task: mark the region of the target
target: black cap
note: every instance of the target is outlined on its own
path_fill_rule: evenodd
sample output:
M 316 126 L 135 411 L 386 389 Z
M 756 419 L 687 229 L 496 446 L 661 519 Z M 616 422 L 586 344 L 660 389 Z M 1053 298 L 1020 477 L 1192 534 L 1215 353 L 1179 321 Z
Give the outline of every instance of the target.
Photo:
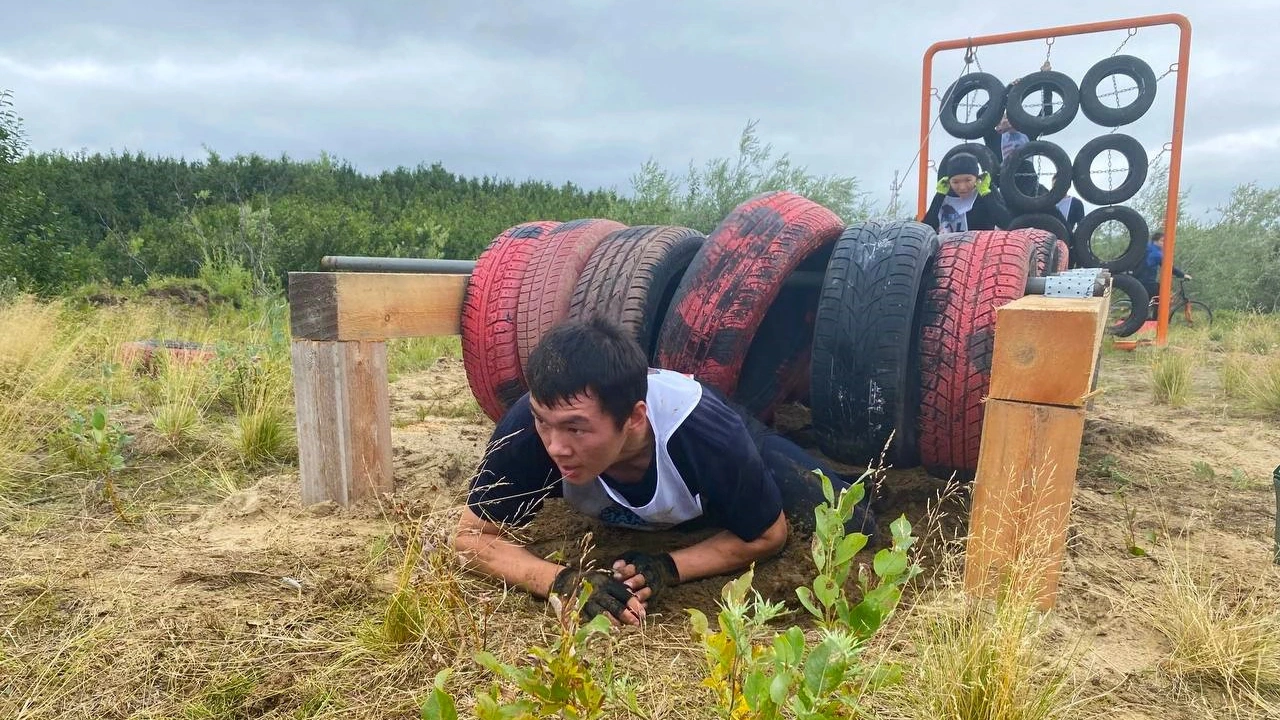
M 982 172 L 980 165 L 977 159 L 974 155 L 967 153 L 957 153 L 949 158 L 942 169 L 942 175 L 948 177 L 965 174 L 979 176 Z

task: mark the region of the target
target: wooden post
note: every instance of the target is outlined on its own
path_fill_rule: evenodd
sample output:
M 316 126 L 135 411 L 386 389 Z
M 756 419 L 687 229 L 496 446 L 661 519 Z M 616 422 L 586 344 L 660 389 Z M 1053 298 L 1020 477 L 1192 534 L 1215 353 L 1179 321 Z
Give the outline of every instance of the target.
M 377 341 L 319 341 L 294 339 L 290 345 L 295 392 L 302 502 L 306 505 L 332 500 L 345 507 L 357 500 L 393 491 L 386 342 Z
M 307 505 L 331 500 L 345 507 L 361 499 L 394 490 L 386 339 L 457 334 L 468 275 L 373 273 L 290 273 L 288 287 L 292 336 L 291 357 L 296 406 L 302 504 Z
M 965 589 L 973 595 L 988 597 L 1010 591 L 1035 600 L 1043 611 L 1055 605 L 1062 563 L 1085 415 L 1101 345 L 1109 298 L 1058 298 L 1035 295 L 1022 298 L 998 309 L 989 398 L 985 405 L 981 446 L 974 487 L 966 552 Z

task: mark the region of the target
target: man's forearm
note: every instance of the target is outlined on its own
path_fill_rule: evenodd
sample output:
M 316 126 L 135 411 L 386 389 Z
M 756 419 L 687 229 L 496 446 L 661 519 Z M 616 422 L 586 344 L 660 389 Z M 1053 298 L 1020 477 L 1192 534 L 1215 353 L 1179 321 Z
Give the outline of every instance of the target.
M 553 581 L 563 567 L 538 557 L 526 549 L 492 533 L 473 532 L 462 530 L 455 538 L 454 545 L 464 564 L 491 576 L 500 578 L 525 590 L 536 597 L 545 598 Z
M 786 539 L 786 522 L 781 516 L 761 537 L 747 543 L 729 531 L 722 531 L 694 545 L 670 552 L 671 556 L 677 567 L 681 582 L 729 573 L 746 567 L 753 562 L 772 556 L 781 549 Z

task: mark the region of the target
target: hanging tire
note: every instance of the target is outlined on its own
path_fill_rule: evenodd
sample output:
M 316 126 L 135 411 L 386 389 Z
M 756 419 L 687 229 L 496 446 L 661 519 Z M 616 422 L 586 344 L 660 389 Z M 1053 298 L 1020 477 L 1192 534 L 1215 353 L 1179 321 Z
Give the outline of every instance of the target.
M 1065 129 L 1075 118 L 1080 108 L 1080 91 L 1072 78 L 1060 72 L 1047 70 L 1032 73 L 1024 77 L 1008 91 L 1005 107 L 1007 116 L 1011 125 L 1019 131 L 1035 136 L 1048 135 Z M 1028 95 L 1033 92 L 1042 92 L 1046 87 L 1055 92 L 1063 99 L 1063 107 L 1047 116 L 1042 116 L 1028 112 L 1023 104 Z
M 519 302 L 522 279 L 534 246 L 561 223 L 550 221 L 540 221 L 516 225 L 497 236 L 478 257 L 465 289 L 460 322 L 460 334 L 465 374 L 473 395 L 486 415 L 495 422 L 527 389 L 517 348 L 516 313 Z
M 931 475 L 946 479 L 954 472 L 959 479 L 971 480 L 976 469 L 982 427 L 983 403 L 989 388 L 997 308 L 1023 296 L 1032 263 L 1033 246 L 1023 234 L 999 230 L 970 232 L 941 236 L 937 259 L 925 279 L 921 321 L 920 350 L 921 404 L 919 422 L 919 445 L 922 464 Z
M 1108 269 L 1114 274 L 1133 271 L 1144 261 L 1149 237 L 1149 229 L 1145 220 L 1134 210 L 1126 206 L 1115 205 L 1096 209 L 1085 216 L 1078 225 L 1075 232 L 1073 248 L 1079 262 L 1085 267 L 1100 267 Z M 1093 249 L 1094 236 L 1101 225 L 1112 220 L 1119 222 L 1126 227 L 1129 237 L 1129 242 L 1124 252 L 1117 258 L 1110 260 L 1103 260 Z
M 755 333 L 780 291 L 784 279 L 809 256 L 835 241 L 844 225 L 832 211 L 788 190 L 762 193 L 734 208 L 706 239 L 686 271 L 666 313 L 659 336 L 656 358 L 659 367 L 689 373 L 732 397 Z
M 600 315 L 619 323 L 634 336 L 652 361 L 659 328 L 667 306 L 689 264 L 705 239 L 702 234 L 690 228 L 674 226 L 636 226 L 616 231 L 600 242 L 590 256 L 577 281 L 569 308 L 569 318 L 580 319 Z
M 1141 118 L 1152 107 L 1157 91 L 1157 80 L 1150 66 L 1139 58 L 1127 55 L 1117 55 L 1099 61 L 1087 71 L 1080 84 L 1080 103 L 1082 113 L 1091 121 L 1104 127 L 1117 127 L 1132 123 Z M 1103 103 L 1098 91 L 1100 83 L 1106 78 L 1114 74 L 1124 75 L 1132 79 L 1137 87 L 1138 95 L 1132 103 L 1121 107 L 1112 107 Z
M 1127 337 L 1138 331 L 1148 319 L 1150 297 L 1146 288 L 1136 277 L 1126 274 L 1114 274 L 1112 278 L 1112 289 L 1111 310 L 1106 331 L 1118 337 Z M 1122 299 L 1116 296 L 1117 291 L 1125 297 Z
M 519 305 L 516 312 L 517 342 L 521 368 L 525 368 L 530 354 L 544 333 L 566 318 L 577 281 L 591 254 L 605 237 L 616 231 L 627 228 L 622 223 L 605 219 L 582 219 L 564 223 L 547 234 L 545 240 L 534 247 L 522 279 Z
M 992 74 L 980 72 L 966 74 L 960 78 L 944 93 L 939 122 L 945 130 L 954 137 L 969 140 L 980 138 L 995 127 L 1004 113 L 1006 90 L 1005 84 Z M 987 91 L 988 100 L 973 121 L 967 122 L 961 121 L 958 116 L 960 101 L 969 94 L 979 90 Z
M 999 178 L 1000 162 L 995 153 L 986 145 L 982 143 L 964 143 L 953 147 L 944 154 L 938 164 L 939 174 L 946 167 L 946 163 L 956 154 L 965 153 L 973 155 L 978 161 L 980 168 L 992 177 L 993 182 Z
M 1137 139 L 1125 134 L 1112 133 L 1089 140 L 1076 155 L 1072 171 L 1075 189 L 1082 199 L 1096 205 L 1112 205 L 1125 202 L 1137 194 L 1147 179 L 1148 161 L 1146 151 Z M 1103 152 L 1108 150 L 1120 152 L 1125 158 L 1128 168 L 1125 180 L 1118 186 L 1110 190 L 1103 190 L 1092 180 L 1092 162 Z
M 1070 234 L 1065 225 L 1057 216 L 1047 213 L 1026 213 L 1014 218 L 1008 229 L 1013 230 L 1031 228 L 1043 230 L 1066 242 L 1070 242 Z
M 1022 213 L 1031 213 L 1050 210 L 1066 196 L 1072 182 L 1071 161 L 1067 153 L 1059 146 L 1049 141 L 1038 140 L 1027 143 L 1014 150 L 1003 163 L 1004 168 L 1014 168 L 1036 156 L 1046 157 L 1053 165 L 1055 170 L 1053 185 L 1047 194 L 1028 194 L 1018 187 L 1017 174 L 1013 172 L 1002 173 L 999 183 L 1001 194 L 1011 210 Z M 1036 189 L 1041 187 L 1037 181 Z
M 887 456 L 898 469 L 918 464 L 917 420 L 920 403 L 919 365 L 913 361 L 918 351 L 917 313 L 922 280 L 938 248 L 938 236 L 930 226 L 908 221 L 887 223 L 869 222 L 848 226 L 837 241 L 824 277 L 814 336 L 812 365 L 810 373 L 812 423 L 819 448 L 829 457 L 845 463 L 866 466 L 877 461 L 889 443 Z

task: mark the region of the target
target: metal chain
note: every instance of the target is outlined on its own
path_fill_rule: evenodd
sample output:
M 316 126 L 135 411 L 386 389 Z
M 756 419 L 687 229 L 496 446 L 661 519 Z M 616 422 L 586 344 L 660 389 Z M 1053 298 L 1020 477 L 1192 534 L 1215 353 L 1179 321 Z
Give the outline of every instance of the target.
M 1112 56 L 1117 55 L 1125 46 L 1129 40 L 1137 34 L 1138 30 L 1137 28 L 1129 28 L 1127 31 L 1127 35 L 1117 48 L 1113 51 Z
M 933 132 L 940 122 L 942 107 L 946 101 L 935 86 L 929 90 L 931 95 L 939 100 L 940 111 L 931 124 L 926 135 L 925 144 L 931 138 Z M 897 188 L 893 190 L 896 198 L 896 191 L 900 190 L 906 178 L 911 172 L 924 149 L 924 143 L 917 150 L 902 175 L 903 180 L 897 182 Z M 974 50 L 971 45 L 966 51 L 964 64 L 953 85 L 969 71 L 969 67 L 975 58 Z M 931 160 L 926 163 L 926 167 L 933 169 L 937 167 L 936 161 Z
M 1055 38 L 1051 37 L 1046 38 L 1046 53 L 1044 61 L 1041 68 L 1041 71 L 1049 71 L 1052 69 L 1051 62 L 1051 53 Z
M 1179 71 L 1179 63 L 1174 61 L 1164 73 L 1156 78 L 1157 83 L 1170 75 Z

